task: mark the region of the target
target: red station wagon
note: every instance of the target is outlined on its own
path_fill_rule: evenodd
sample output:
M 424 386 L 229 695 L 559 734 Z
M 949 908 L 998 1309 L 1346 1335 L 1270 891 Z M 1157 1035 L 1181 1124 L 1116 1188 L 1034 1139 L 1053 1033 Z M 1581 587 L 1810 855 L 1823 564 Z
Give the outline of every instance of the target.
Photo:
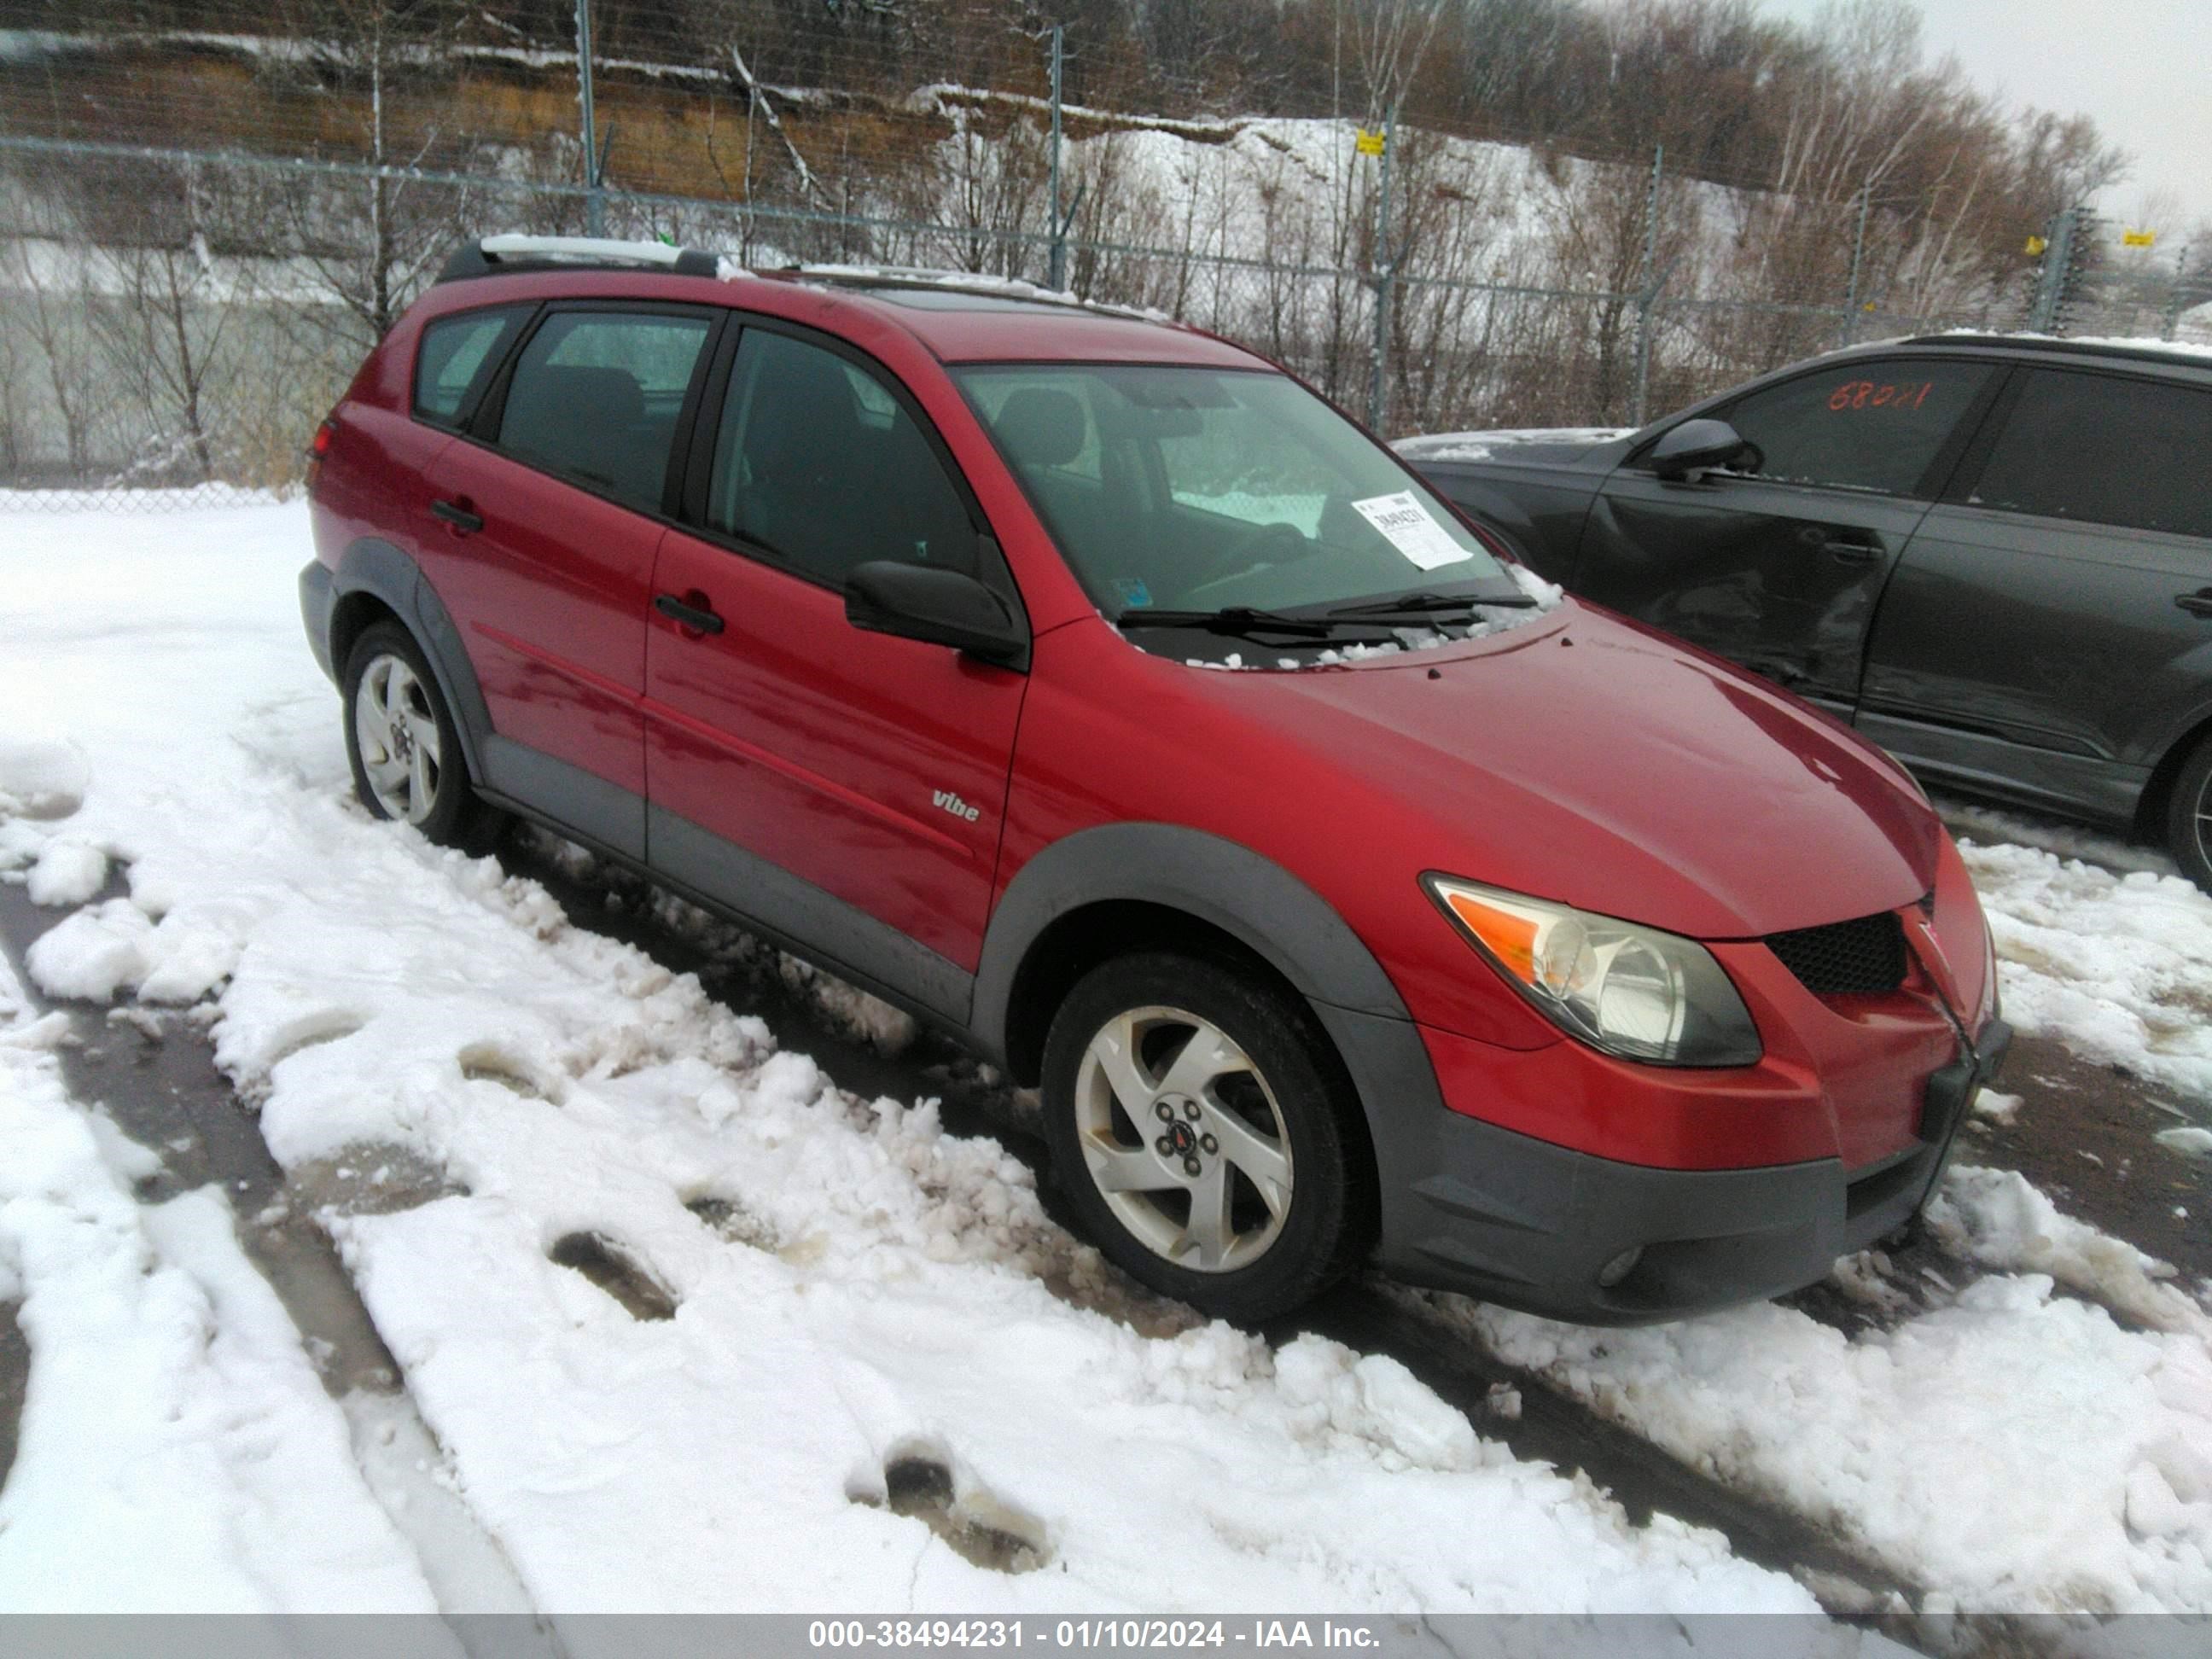
M 342 690 L 355 782 L 369 811 L 465 844 L 517 813 L 638 870 L 951 1032 L 1041 1094 L 1054 1176 L 1103 1252 L 1140 1280 L 1217 1315 L 1254 1320 L 1293 1307 L 1356 1265 L 1577 1321 L 1644 1322 L 1797 1288 L 1915 1215 L 2004 1042 L 1990 936 L 1960 856 L 1908 775 L 1832 719 L 1713 657 L 1550 589 L 1337 410 L 1277 366 L 1208 334 L 1032 291 L 907 271 L 739 273 L 693 251 L 513 236 L 469 245 L 368 360 L 317 437 L 311 492 L 318 557 L 301 578 L 310 642 Z

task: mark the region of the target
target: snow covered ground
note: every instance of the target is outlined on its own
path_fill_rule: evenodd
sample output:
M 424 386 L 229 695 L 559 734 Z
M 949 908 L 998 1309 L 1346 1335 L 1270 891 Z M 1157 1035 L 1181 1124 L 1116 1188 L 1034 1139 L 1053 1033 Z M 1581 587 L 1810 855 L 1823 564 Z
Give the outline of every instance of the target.
M 854 1097 L 750 1018 L 627 945 L 573 925 L 539 884 L 369 819 L 349 801 L 335 699 L 301 639 L 293 579 L 308 551 L 303 511 L 277 505 L 150 517 L 18 514 L 0 523 L 0 870 L 61 919 L 0 988 L 0 1284 L 33 1354 L 18 1457 L 0 1494 L 0 1607 L 463 1608 L 488 1604 L 484 1583 L 440 1571 L 434 1507 L 407 1500 L 365 1419 L 424 1425 L 427 1469 L 542 1609 L 1576 1611 L 1813 1610 L 1806 1587 L 1661 1514 L 1639 1526 L 1587 1479 L 1520 1460 L 1391 1358 L 1306 1335 L 1283 1344 L 1175 1316 L 1131 1288 L 1044 1214 L 1029 1168 L 994 1141 L 948 1135 L 932 1102 Z M 1869 1258 L 1836 1281 L 1869 1312 L 1856 1332 L 1777 1304 L 1635 1333 L 1585 1331 L 1435 1297 L 1419 1305 L 1505 1360 L 1730 1484 L 1811 1518 L 1921 1592 L 1925 1609 L 2212 1609 L 2212 1331 L 2199 1292 L 2006 1172 L 1957 1170 L 1933 1219 L 1952 1293 Z M 63 1085 L 64 998 L 199 1019 L 279 1165 L 330 1200 L 322 1218 L 404 1380 L 396 1403 L 331 1401 L 287 1312 L 238 1243 L 256 1224 L 210 1186 L 155 1204 L 136 1195 L 166 1148 L 136 1145 Z M 2212 1121 L 2212 1054 L 2198 1029 L 2212 975 L 2212 901 L 2156 871 L 2123 873 L 1995 841 L 1969 853 L 1998 924 L 2008 1012 L 2099 1060 L 2124 1059 Z

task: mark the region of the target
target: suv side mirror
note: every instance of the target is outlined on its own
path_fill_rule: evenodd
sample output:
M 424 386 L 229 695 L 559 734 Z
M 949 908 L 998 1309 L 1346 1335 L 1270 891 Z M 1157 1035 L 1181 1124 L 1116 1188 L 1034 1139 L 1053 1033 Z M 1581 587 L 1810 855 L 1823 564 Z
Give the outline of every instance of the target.
M 1659 478 L 1680 481 L 1693 471 L 1748 463 L 1748 469 L 1755 471 L 1764 461 L 1760 452 L 1724 420 L 1695 419 L 1680 423 L 1662 436 L 1646 458 Z
M 856 567 L 848 576 L 845 596 L 847 618 L 854 628 L 947 646 L 1001 665 L 1019 665 L 1030 643 L 1026 625 L 1002 597 L 972 576 L 951 569 L 892 561 L 873 561 Z

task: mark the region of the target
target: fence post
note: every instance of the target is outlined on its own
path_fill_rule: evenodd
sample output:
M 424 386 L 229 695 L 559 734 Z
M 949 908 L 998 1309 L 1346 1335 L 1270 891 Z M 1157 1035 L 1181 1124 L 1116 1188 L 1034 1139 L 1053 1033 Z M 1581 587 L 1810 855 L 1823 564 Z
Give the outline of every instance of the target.
M 1652 319 L 1659 287 L 1656 269 L 1659 203 L 1662 179 L 1663 146 L 1655 145 L 1651 177 L 1647 195 L 1643 270 L 1644 285 L 1638 295 L 1638 355 L 1631 411 L 1632 424 L 1640 428 L 1646 421 L 1652 337 Z
M 2160 339 L 2172 343 L 2177 337 L 2179 318 L 2185 307 L 2188 261 L 2193 245 L 2185 243 L 2180 251 L 2168 300 L 2162 316 Z
M 1395 271 L 1389 249 L 1391 170 L 1397 109 L 1395 102 L 1386 115 L 1377 203 L 1373 284 L 1376 293 L 1374 335 L 1371 350 L 1371 380 L 1367 415 L 1370 429 L 1381 435 L 1388 411 L 1388 377 L 1390 319 Z
M 2067 289 L 2079 210 L 2071 207 L 2063 210 L 2052 222 L 2037 290 L 2027 324 L 2028 331 L 2044 333 L 2051 332 Z
M 1843 343 L 1847 346 L 1855 343 L 1860 319 L 1860 292 L 1866 233 L 1869 212 L 1871 179 L 1863 184 L 1847 290 L 1846 310 Z
M 1066 289 L 1066 228 L 1062 211 L 1062 122 L 1064 27 L 1054 23 L 1050 33 L 1050 55 L 1049 250 L 1048 287 L 1055 291 Z
M 575 0 L 579 94 L 588 233 L 594 237 L 605 234 L 605 202 L 601 187 L 601 164 L 595 117 L 592 33 L 590 0 Z

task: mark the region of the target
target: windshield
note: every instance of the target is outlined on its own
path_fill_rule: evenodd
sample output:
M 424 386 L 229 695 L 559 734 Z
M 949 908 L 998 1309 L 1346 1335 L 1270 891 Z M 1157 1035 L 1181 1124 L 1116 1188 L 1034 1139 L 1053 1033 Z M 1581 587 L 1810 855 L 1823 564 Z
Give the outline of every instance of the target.
M 1326 610 L 1346 602 L 1419 595 L 1499 596 L 1516 592 L 1513 577 L 1436 496 L 1352 425 L 1291 378 L 1271 371 L 1083 364 L 967 367 L 955 374 L 1082 583 L 1109 618 L 1138 620 L 1147 609 L 1179 611 Z

